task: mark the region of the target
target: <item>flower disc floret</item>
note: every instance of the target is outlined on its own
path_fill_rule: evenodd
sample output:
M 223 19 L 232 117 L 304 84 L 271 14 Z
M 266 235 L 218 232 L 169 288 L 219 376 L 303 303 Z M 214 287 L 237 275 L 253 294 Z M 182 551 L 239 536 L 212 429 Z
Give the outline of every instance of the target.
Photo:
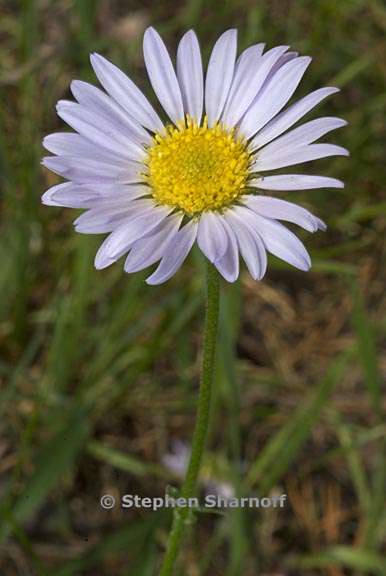
M 189 119 L 186 124 L 175 127 L 169 126 L 164 134 L 155 135 L 153 146 L 148 149 L 148 177 L 152 193 L 157 202 L 161 204 L 175 206 L 191 216 L 210 210 L 220 210 L 234 202 L 244 192 L 248 177 L 249 156 L 244 141 L 236 137 L 233 130 L 229 131 L 219 124 L 209 128 L 205 120 L 201 127 Z

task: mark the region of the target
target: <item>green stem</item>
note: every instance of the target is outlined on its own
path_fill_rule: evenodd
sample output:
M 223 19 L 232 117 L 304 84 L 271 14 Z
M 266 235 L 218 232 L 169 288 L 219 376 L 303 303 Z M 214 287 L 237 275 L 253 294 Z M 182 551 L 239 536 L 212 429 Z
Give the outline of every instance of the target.
M 208 262 L 207 277 L 207 290 L 206 313 L 203 348 L 201 379 L 195 428 L 193 434 L 191 454 L 187 473 L 181 489 L 180 497 L 186 499 L 194 496 L 208 429 L 211 395 L 213 377 L 219 309 L 219 278 L 216 268 Z M 190 509 L 186 507 L 176 508 L 174 513 L 172 527 L 170 532 L 165 555 L 159 576 L 171 576 L 179 553 L 186 525 L 189 523 Z

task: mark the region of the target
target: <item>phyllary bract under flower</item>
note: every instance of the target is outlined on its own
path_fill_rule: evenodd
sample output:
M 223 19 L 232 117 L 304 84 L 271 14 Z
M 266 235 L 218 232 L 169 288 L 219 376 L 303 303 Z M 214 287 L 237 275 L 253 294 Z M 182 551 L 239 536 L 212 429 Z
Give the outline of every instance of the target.
M 53 187 L 43 195 L 43 203 L 50 205 L 87 209 L 75 222 L 77 232 L 108 234 L 97 253 L 94 264 L 98 269 L 105 268 L 125 255 L 125 272 L 134 272 L 159 263 L 147 280 L 148 284 L 158 284 L 166 281 L 178 270 L 196 241 L 200 249 L 226 280 L 233 283 L 239 276 L 239 254 L 243 259 L 252 277 L 259 280 L 265 275 L 268 251 L 303 271 L 310 267 L 310 257 L 300 240 L 279 221 L 294 223 L 311 232 L 326 228 L 322 221 L 300 206 L 271 196 L 269 191 L 285 191 L 344 186 L 341 181 L 331 178 L 290 173 L 275 175 L 273 171 L 321 158 L 349 154 L 344 148 L 332 144 L 315 142 L 327 133 L 346 124 L 344 120 L 333 117 L 321 117 L 293 128 L 296 123 L 325 98 L 338 91 L 333 86 L 319 89 L 287 106 L 311 60 L 290 51 L 288 46 L 275 47 L 265 52 L 262 44 L 253 45 L 237 56 L 237 31 L 228 29 L 214 44 L 205 76 L 197 37 L 193 31 L 187 32 L 179 42 L 175 69 L 163 41 L 152 27 L 144 34 L 144 58 L 151 85 L 168 119 L 164 121 L 135 84 L 118 68 L 100 55 L 91 55 L 91 63 L 103 90 L 82 81 L 73 81 L 70 88 L 77 102 L 58 101 L 57 113 L 76 132 L 51 134 L 44 139 L 44 145 L 54 156 L 44 158 L 43 164 L 69 181 Z

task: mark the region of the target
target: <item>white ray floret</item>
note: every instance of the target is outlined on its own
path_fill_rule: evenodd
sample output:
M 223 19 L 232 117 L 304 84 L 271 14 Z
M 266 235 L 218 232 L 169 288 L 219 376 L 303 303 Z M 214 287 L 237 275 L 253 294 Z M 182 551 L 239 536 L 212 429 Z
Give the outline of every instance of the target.
M 189 31 L 184 35 L 179 44 L 177 54 L 177 75 L 183 99 L 184 108 L 184 112 L 200 124 L 203 110 L 204 84 L 201 54 L 199 44 L 196 36 L 193 31 Z
M 142 126 L 154 132 L 163 131 L 163 123 L 154 109 L 150 104 L 147 99 L 134 83 L 120 69 L 103 57 L 97 54 L 92 54 L 90 58 L 95 74 L 103 87 L 116 103 L 117 103 L 133 118 L 137 119 Z
M 159 35 L 153 28 L 149 28 L 145 33 L 143 46 L 146 66 L 152 87 L 164 109 L 170 118 L 175 123 L 183 119 L 184 115 L 184 111 L 181 92 L 177 78 L 169 55 L 166 48 Z
M 205 84 L 205 106 L 209 127 L 213 126 L 219 119 L 225 105 L 234 75 L 235 63 L 237 47 L 237 30 L 229 30 L 223 33 L 217 41 L 214 47 L 209 61 Z
M 295 126 L 305 115 L 338 89 L 333 87 L 321 88 L 288 105 L 312 59 L 290 51 L 288 46 L 279 46 L 264 52 L 264 43 L 246 48 L 237 58 L 237 30 L 227 30 L 214 45 L 205 74 L 198 39 L 192 29 L 183 36 L 178 46 L 175 68 L 163 40 L 152 27 L 144 35 L 144 58 L 150 82 L 163 111 L 155 109 L 134 82 L 112 63 L 98 54 L 91 54 L 91 64 L 103 90 L 78 79 L 70 84 L 76 102 L 58 101 L 57 114 L 76 132 L 58 132 L 45 137 L 42 145 L 54 155 L 41 161 L 47 168 L 68 180 L 49 189 L 42 197 L 43 204 L 86 210 L 74 222 L 76 231 L 87 234 L 108 234 L 98 251 L 95 260 L 96 269 L 106 268 L 125 255 L 124 270 L 131 273 L 159 264 L 146 280 L 150 284 L 160 284 L 172 277 L 181 266 L 195 243 L 226 280 L 233 283 L 238 277 L 240 255 L 253 279 L 261 280 L 267 272 L 267 251 L 302 271 L 310 269 L 311 259 L 302 242 L 280 222 L 290 222 L 312 233 L 327 228 L 322 220 L 294 203 L 268 195 L 265 191 L 311 190 L 317 188 L 342 188 L 344 183 L 334 178 L 293 173 L 270 174 L 275 170 L 330 156 L 348 156 L 347 149 L 318 140 L 347 123 L 343 119 L 326 116 Z M 164 111 L 169 120 L 161 120 Z

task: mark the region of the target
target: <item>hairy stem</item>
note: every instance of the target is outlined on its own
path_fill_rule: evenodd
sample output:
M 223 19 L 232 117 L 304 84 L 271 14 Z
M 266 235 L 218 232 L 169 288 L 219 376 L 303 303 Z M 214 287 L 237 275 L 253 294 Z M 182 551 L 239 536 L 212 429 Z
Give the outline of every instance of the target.
M 196 486 L 207 435 L 210 411 L 211 394 L 213 377 L 219 310 L 219 279 L 217 271 L 213 265 L 208 262 L 207 277 L 207 295 L 201 378 L 195 427 L 193 435 L 191 454 L 187 473 L 180 492 L 180 497 L 185 499 L 192 498 L 195 494 Z M 190 510 L 188 506 L 175 509 L 172 526 L 170 532 L 165 555 L 159 576 L 171 576 L 180 550 L 185 529 L 189 521 Z

